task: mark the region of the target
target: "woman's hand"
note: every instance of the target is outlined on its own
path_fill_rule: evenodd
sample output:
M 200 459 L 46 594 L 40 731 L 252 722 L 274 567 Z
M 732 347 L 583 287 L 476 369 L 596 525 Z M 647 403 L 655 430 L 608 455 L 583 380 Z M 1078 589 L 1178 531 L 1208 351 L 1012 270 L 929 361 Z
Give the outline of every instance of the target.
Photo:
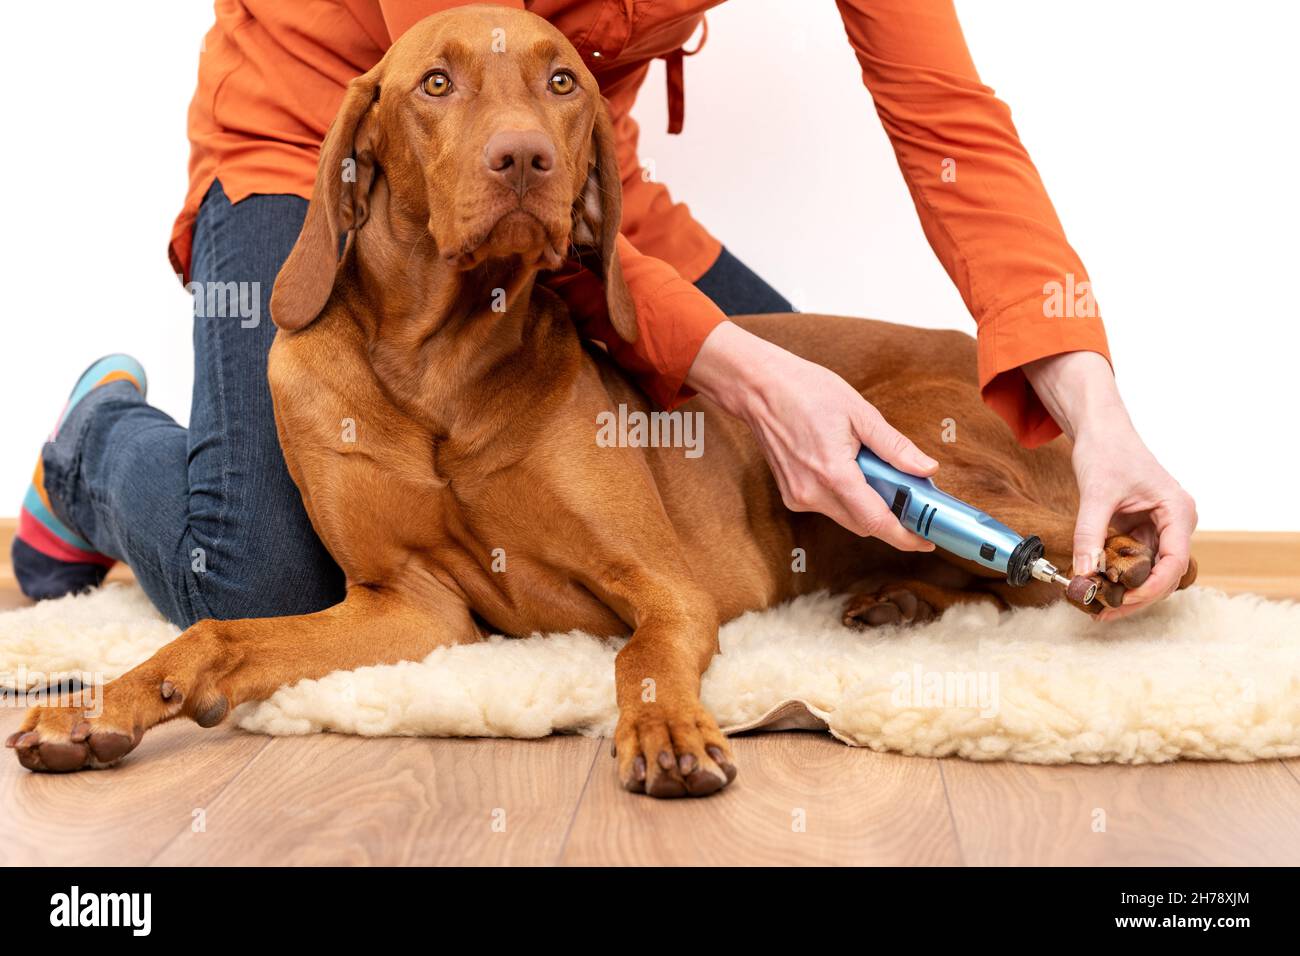
M 1139 587 L 1126 593 L 1122 608 L 1101 612 L 1101 620 L 1113 620 L 1133 613 L 1171 594 L 1189 567 L 1190 538 L 1197 521 L 1195 503 L 1147 449 L 1134 428 L 1119 395 L 1107 359 L 1093 352 L 1074 352 L 1042 359 L 1025 366 L 1025 373 L 1052 416 L 1074 441 L 1073 463 L 1081 498 L 1073 545 L 1073 573 L 1086 575 L 1096 570 L 1110 526 L 1141 541 L 1157 554 L 1150 577 Z
M 887 423 L 879 412 L 838 375 L 749 333 L 726 321 L 707 336 L 686 380 L 690 386 L 750 426 L 767 458 L 786 506 L 792 510 L 821 512 L 856 534 L 876 537 L 904 551 L 930 551 L 935 546 L 904 528 L 877 493 L 870 488 L 855 461 L 862 444 L 902 471 L 923 476 L 934 474 L 938 464 Z

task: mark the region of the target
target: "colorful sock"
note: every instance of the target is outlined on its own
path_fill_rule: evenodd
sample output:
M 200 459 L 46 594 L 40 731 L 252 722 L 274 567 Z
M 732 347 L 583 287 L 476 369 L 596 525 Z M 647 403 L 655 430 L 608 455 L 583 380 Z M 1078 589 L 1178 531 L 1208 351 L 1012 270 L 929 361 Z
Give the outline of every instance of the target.
M 23 593 L 36 600 L 58 597 L 99 586 L 115 560 L 95 551 L 92 545 L 63 523 L 54 513 L 44 485 L 43 457 L 38 455 L 34 476 L 24 498 L 11 552 L 15 576 Z M 48 440 L 52 442 L 71 411 L 92 389 L 117 381 L 129 381 L 145 396 L 148 384 L 143 368 L 133 357 L 115 353 L 95 361 L 79 378 Z

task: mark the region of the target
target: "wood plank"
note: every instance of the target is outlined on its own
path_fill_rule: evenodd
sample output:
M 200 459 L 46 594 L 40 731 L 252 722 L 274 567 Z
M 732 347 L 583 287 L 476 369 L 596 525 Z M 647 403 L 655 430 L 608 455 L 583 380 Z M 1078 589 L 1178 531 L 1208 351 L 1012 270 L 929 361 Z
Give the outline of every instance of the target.
M 603 744 L 587 793 L 579 808 L 561 861 L 568 865 L 941 865 L 961 862 L 936 761 L 850 748 L 824 734 L 785 732 L 736 737 L 732 740 L 741 774 L 729 788 L 707 799 L 663 801 L 624 792 L 617 783 L 615 761 Z
M 1193 550 L 1199 565 L 1212 575 L 1228 577 L 1300 577 L 1300 532 L 1199 531 L 1193 535 Z
M 942 769 L 964 859 L 970 865 L 1153 865 L 1160 866 L 1295 865 L 1300 863 L 1300 784 L 1282 761 L 1241 764 L 1190 761 L 1147 766 L 1036 766 L 1008 763 L 981 764 L 953 759 L 943 761 Z M 1094 820 L 1104 819 L 1105 832 L 1093 832 Z
M 1200 575 L 1197 582 L 1198 586 L 1222 591 L 1231 595 L 1242 594 L 1254 594 L 1272 600 L 1300 600 L 1300 578 L 1292 577 L 1246 576 L 1234 575 Z
M 1300 599 L 1300 533 L 1281 532 L 1270 533 L 1225 531 L 1221 532 L 1197 532 L 1193 538 L 1193 551 L 1198 563 L 1198 585 L 1231 593 L 1251 593 L 1274 599 Z
M 369 738 L 323 734 L 308 738 L 274 738 L 233 785 L 208 806 L 206 833 L 182 832 L 153 862 L 162 865 L 531 865 L 555 863 L 601 742 L 591 738 L 553 737 L 540 740 Z
M 0 752 L 0 866 L 145 865 L 180 832 L 190 829 L 194 811 L 206 807 L 270 741 L 224 728 L 205 730 L 188 721 L 179 721 L 151 730 L 138 749 L 114 769 L 65 775 L 35 774 L 20 767 L 10 750 Z M 0 713 L 0 735 L 7 737 L 21 723 L 22 711 L 15 709 Z

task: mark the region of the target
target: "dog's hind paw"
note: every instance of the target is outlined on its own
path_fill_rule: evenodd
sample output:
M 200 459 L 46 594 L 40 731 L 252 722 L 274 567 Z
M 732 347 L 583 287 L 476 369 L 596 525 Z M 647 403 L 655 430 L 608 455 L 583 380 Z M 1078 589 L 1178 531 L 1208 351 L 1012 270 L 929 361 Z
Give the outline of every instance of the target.
M 842 614 L 842 621 L 845 626 L 857 629 L 864 629 L 870 627 L 928 622 L 936 616 L 934 607 L 905 585 L 889 585 L 874 593 L 852 595 L 845 603 Z
M 1099 570 L 1087 578 L 1098 586 L 1095 597 L 1088 605 L 1076 605 L 1091 613 L 1099 613 L 1108 608 L 1120 608 L 1127 591 L 1140 587 L 1150 575 L 1154 562 L 1154 554 L 1144 543 L 1126 535 L 1114 535 L 1107 540 Z M 1195 577 L 1194 568 L 1180 588 L 1188 585 Z

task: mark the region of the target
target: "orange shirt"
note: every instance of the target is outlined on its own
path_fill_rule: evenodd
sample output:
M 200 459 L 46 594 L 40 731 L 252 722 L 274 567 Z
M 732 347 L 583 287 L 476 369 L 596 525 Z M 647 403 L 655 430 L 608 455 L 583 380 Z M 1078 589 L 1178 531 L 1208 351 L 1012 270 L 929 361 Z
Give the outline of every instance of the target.
M 979 379 L 985 401 L 1007 421 L 1022 443 L 1036 445 L 1060 433 L 1018 368 L 1035 359 L 1078 349 L 1109 354 L 1100 318 L 1045 309 L 1049 282 L 1074 291 L 1088 278 L 1016 133 L 1007 107 L 978 79 L 950 0 L 837 0 L 848 36 L 915 203 L 927 237 L 977 322 Z M 202 198 L 216 177 L 233 203 L 254 193 L 288 193 L 311 198 L 319 147 L 349 80 L 372 67 L 396 37 L 424 16 L 462 3 L 453 0 L 216 0 L 216 23 L 207 35 L 188 121 L 191 148 L 189 193 L 171 235 L 172 264 L 188 280 L 192 227 Z M 658 404 L 670 408 L 690 395 L 683 381 L 704 339 L 724 316 L 692 283 L 716 260 L 720 245 L 661 184 L 642 177 L 631 107 L 654 58 L 667 60 L 670 125 L 681 127 L 683 48 L 715 0 L 512 0 L 552 22 L 569 38 L 599 82 L 614 120 L 624 192 L 622 256 L 625 276 L 637 308 L 639 341 L 629 348 L 614 337 L 588 284 L 565 276 L 556 282 L 587 334 L 603 340 Z M 955 164 L 956 182 L 944 175 Z

